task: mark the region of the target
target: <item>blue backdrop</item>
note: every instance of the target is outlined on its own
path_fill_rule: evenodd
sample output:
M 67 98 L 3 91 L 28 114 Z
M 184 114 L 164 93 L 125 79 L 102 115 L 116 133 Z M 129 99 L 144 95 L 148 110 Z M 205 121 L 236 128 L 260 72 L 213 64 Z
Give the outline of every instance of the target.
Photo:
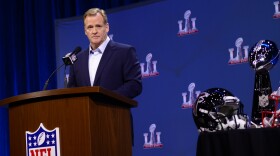
M 280 46 L 280 38 L 279 33 L 280 19 L 273 18 L 275 11 L 275 7 L 272 0 L 247 1 L 239 0 L 229 1 L 225 2 L 221 0 L 209 1 L 191 1 L 167 0 L 134 8 L 124 9 L 112 12 L 109 11 L 110 34 L 113 40 L 130 44 L 136 47 L 140 62 L 144 64 L 145 71 L 147 66 L 146 57 L 150 52 L 152 55 L 152 61 L 157 61 L 156 65 L 158 74 L 148 77 L 143 78 L 144 89 L 142 95 L 136 98 L 139 103 L 139 107 L 132 110 L 134 118 L 135 145 L 133 151 L 133 156 L 171 155 L 175 156 L 188 155 L 195 155 L 197 137 L 198 133 L 193 121 L 191 109 L 182 109 L 183 98 L 182 93 L 189 93 L 188 88 L 190 83 L 195 83 L 194 91 L 203 91 L 209 88 L 216 87 L 224 88 L 230 91 L 242 101 L 245 106 L 244 112 L 251 116 L 255 71 L 245 62 L 238 64 L 229 64 L 230 54 L 229 49 L 234 48 L 234 57 L 236 57 L 238 48 L 235 41 L 242 39 L 244 41 L 239 43 L 244 58 L 246 54 L 244 47 L 249 46 L 248 51 L 258 41 L 264 39 L 268 39 L 273 41 Z M 88 42 L 83 30 L 83 24 L 82 17 L 77 17 L 70 19 L 56 20 L 56 31 L 57 61 L 61 63 L 61 57 L 72 50 L 79 45 L 84 49 L 88 47 Z M 179 27 L 178 21 L 182 20 L 182 30 L 185 26 L 185 12 L 190 12 L 189 16 L 190 24 L 189 28 L 193 27 L 191 18 L 196 18 L 195 23 L 197 30 L 191 31 L 187 34 L 178 35 Z M 144 133 L 148 133 L 147 141 L 150 142 L 150 129 L 153 123 L 156 127 L 153 136 L 157 137 L 156 132 L 160 132 L 160 144 L 155 143 L 153 147 L 144 146 L 145 140 Z M 279 88 L 280 68 L 277 63 L 270 73 L 273 90 Z M 63 71 L 58 78 L 58 87 L 63 87 Z
M 244 112 L 251 115 L 254 79 L 254 72 L 247 63 L 232 65 L 227 64 L 230 58 L 229 48 L 234 48 L 234 56 L 236 56 L 236 39 L 243 38 L 242 49 L 248 45 L 249 49 L 257 42 L 262 39 L 268 39 L 273 41 L 280 47 L 280 40 L 279 31 L 280 19 L 273 19 L 275 11 L 274 0 L 267 0 L 249 1 L 235 0 L 225 2 L 221 0 L 209 1 L 193 1 L 165 0 L 140 6 L 114 10 L 108 10 L 110 27 L 110 34 L 113 40 L 135 45 L 140 62 L 147 66 L 146 58 L 149 53 L 153 55 L 152 60 L 157 62 L 156 66 L 159 74 L 154 76 L 143 78 L 144 89 L 142 94 L 136 98 L 140 106 L 132 110 L 134 121 L 135 144 L 133 150 L 133 156 L 150 156 L 171 155 L 176 156 L 195 155 L 197 137 L 198 133 L 191 115 L 191 109 L 182 109 L 183 98 L 182 93 L 188 93 L 188 84 L 195 83 L 195 91 L 201 91 L 214 87 L 221 87 L 228 90 L 241 99 L 245 106 Z M 50 7 L 44 3 L 32 3 L 28 1 L 17 3 L 18 8 L 10 9 L 6 6 L 14 5 L 12 0 L 0 6 L 2 14 L 7 13 L 11 16 L 3 16 L 2 23 L 9 22 L 13 23 L 28 21 L 24 27 L 9 26 L 3 25 L 2 34 L 0 49 L 8 54 L 0 53 L 1 58 L 11 58 L 3 59 L 0 71 L 5 75 L 0 78 L 2 88 L 0 94 L 1 98 L 28 92 L 41 90 L 46 79 L 54 68 L 54 63 L 61 64 L 61 57 L 79 45 L 84 49 L 89 45 L 83 30 L 82 16 L 57 20 L 55 24 L 56 50 L 56 60 L 52 60 L 54 43 L 51 37 L 47 41 L 44 36 L 52 34 L 51 30 L 42 31 L 48 26 L 52 27 L 48 19 L 41 22 L 35 19 L 49 14 L 58 18 L 63 17 L 67 14 L 80 15 L 90 6 L 98 6 L 97 4 L 91 5 L 76 3 L 76 7 L 64 6 L 57 2 L 56 7 L 65 9 L 58 9 L 57 12 L 51 11 Z M 7 115 L 6 109 L 0 108 L 1 124 L 0 130 L 1 148 L 0 155 L 8 155 L 7 148 Z M 182 20 L 182 26 L 184 30 L 185 24 L 184 14 L 189 10 L 191 14 L 189 19 L 196 18 L 195 24 L 198 31 L 187 35 L 178 36 L 179 26 L 178 21 Z M 270 72 L 273 91 L 279 87 L 279 62 Z M 145 146 L 145 135 L 147 135 L 147 141 L 150 142 L 150 129 L 156 124 L 154 137 L 156 141 L 153 147 Z M 57 88 L 63 88 L 63 73 L 60 69 L 57 79 Z M 160 132 L 160 143 L 156 144 L 158 141 L 156 132 Z M 25 10 L 25 18 L 21 18 L 20 13 Z M 16 43 L 9 43 L 5 38 L 10 38 Z M 56 84 L 50 84 L 49 89 L 56 88 Z M 31 28 L 33 24 L 37 26 L 34 33 Z M 23 34 L 23 39 L 14 34 Z M 13 33 L 12 35 L 3 31 L 8 30 Z M 26 9 L 18 7 L 27 5 Z M 5 65 L 12 61 L 13 65 Z M 33 71 L 31 67 L 37 67 Z M 23 41 L 27 42 L 22 46 Z
M 96 0 L 92 1 L 86 0 L 71 0 L 67 1 L 51 0 L 42 0 L 38 1 L 30 0 L 6 0 L 1 1 L 0 10 L 1 35 L 0 38 L 0 71 L 1 75 L 0 80 L 0 99 L 2 99 L 21 94 L 42 90 L 42 89 L 47 78 L 56 67 L 55 50 L 55 44 L 54 21 L 56 19 L 83 15 L 82 14 L 91 7 L 100 7 L 106 9 L 132 4 L 138 4 L 140 0 Z M 0 108 L 0 156 L 9 156 L 9 145 L 8 122 L 8 114 L 6 106 Z M 49 84 L 48 89 L 53 89 L 57 88 L 56 79 L 52 79 Z M 147 2 L 152 0 L 141 0 L 141 3 Z

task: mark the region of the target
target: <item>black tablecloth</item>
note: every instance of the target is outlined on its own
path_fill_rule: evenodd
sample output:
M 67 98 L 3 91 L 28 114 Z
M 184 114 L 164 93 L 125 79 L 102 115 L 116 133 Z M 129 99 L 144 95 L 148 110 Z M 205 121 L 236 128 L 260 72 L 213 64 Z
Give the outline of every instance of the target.
M 199 156 L 280 156 L 280 128 L 261 128 L 259 129 L 233 130 L 229 131 L 211 132 L 206 132 L 200 133 L 198 138 L 196 155 Z

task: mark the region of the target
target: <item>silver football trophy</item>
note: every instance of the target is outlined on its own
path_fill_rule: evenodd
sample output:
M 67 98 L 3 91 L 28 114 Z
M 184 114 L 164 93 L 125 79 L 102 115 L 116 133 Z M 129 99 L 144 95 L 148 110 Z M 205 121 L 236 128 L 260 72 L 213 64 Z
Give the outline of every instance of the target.
M 272 41 L 268 40 L 261 40 L 258 42 L 251 48 L 249 56 L 249 61 L 250 65 L 255 71 L 255 80 L 254 87 L 253 100 L 251 117 L 251 121 L 255 125 L 261 125 L 262 123 L 262 112 L 265 111 L 274 111 L 275 109 L 275 104 L 273 100 L 268 98 L 272 94 L 271 80 L 270 82 L 269 70 L 278 62 L 279 56 L 279 51 L 276 44 Z

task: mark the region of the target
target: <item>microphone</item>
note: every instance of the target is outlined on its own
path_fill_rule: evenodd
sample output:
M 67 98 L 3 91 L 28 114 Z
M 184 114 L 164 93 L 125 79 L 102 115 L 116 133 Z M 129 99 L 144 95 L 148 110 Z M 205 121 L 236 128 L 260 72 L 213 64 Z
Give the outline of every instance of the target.
M 44 85 L 43 90 L 47 90 L 46 89 L 48 85 L 49 81 L 54 74 L 62 67 L 65 65 L 65 69 L 67 65 L 71 65 L 74 64 L 74 63 L 77 59 L 76 54 L 77 54 L 81 51 L 81 47 L 79 46 L 75 48 L 73 52 L 66 54 L 62 59 L 64 63 L 60 65 L 57 69 L 54 70 L 46 81 Z
M 73 52 L 67 53 L 62 59 L 64 63 L 65 66 L 70 65 L 74 64 L 74 63 L 77 59 L 76 54 L 78 54 L 81 50 L 81 46 L 80 48 L 79 46 L 75 48 Z

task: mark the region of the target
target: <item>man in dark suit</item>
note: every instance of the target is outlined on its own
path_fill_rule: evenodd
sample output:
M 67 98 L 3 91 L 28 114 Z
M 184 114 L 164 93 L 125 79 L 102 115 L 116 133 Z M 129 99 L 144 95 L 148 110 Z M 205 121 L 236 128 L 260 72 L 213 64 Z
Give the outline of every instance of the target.
M 109 27 L 108 19 L 104 10 L 98 8 L 94 8 L 88 10 L 84 15 L 84 28 L 85 34 L 88 38 L 90 43 L 88 49 L 78 55 L 78 60 L 70 68 L 70 73 L 69 78 L 68 87 L 95 86 L 100 86 L 130 98 L 133 98 L 139 95 L 142 91 L 141 69 L 136 55 L 136 51 L 134 47 L 125 44 L 119 43 L 113 41 L 108 37 Z

